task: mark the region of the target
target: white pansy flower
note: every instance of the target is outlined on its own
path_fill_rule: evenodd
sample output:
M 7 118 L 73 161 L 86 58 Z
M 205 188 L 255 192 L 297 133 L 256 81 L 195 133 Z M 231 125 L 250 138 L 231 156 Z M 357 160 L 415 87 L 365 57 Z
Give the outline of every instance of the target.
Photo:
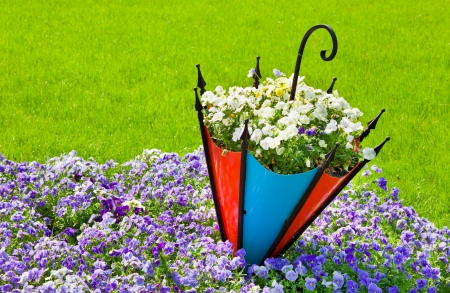
M 242 95 L 239 95 L 236 97 L 237 99 L 240 107 L 241 106 L 245 104 L 246 104 L 248 99 L 247 100 L 246 96 Z
M 333 95 L 329 94 L 328 94 L 325 92 L 323 92 L 324 95 L 319 97 L 318 100 L 318 102 L 323 104 L 327 106 L 335 100 L 335 97 Z
M 202 95 L 201 99 L 203 103 L 211 103 L 216 97 L 214 93 L 210 91 L 207 91 Z
M 360 117 L 363 116 L 363 112 L 362 112 L 357 108 L 353 108 L 353 112 L 354 112 L 356 117 Z
M 315 106 L 316 107 L 313 113 L 314 113 L 315 117 L 320 120 L 325 120 L 328 113 L 327 114 L 327 109 L 322 105 L 318 103 L 316 103 Z
M 330 133 L 337 130 L 337 123 L 333 118 L 327 125 L 325 130 L 323 131 L 327 134 L 331 134 Z
M 298 130 L 296 126 L 295 125 L 291 125 L 287 127 L 283 132 L 286 138 L 289 139 L 294 137 L 298 135 Z
M 235 109 L 239 107 L 239 102 L 237 98 L 233 96 L 228 96 L 226 99 L 227 104 L 232 108 Z
M 273 136 L 273 126 L 272 126 L 268 124 L 262 128 L 262 130 L 263 134 L 269 136 L 269 137 Z
M 303 107 L 300 108 L 301 113 L 305 113 L 306 114 L 308 112 L 312 111 L 314 109 L 314 105 L 310 103 L 305 104 Z
M 288 133 L 285 131 L 281 131 L 280 133 L 279 131 L 278 137 L 280 140 L 281 141 L 286 141 L 290 138 L 288 138 Z
M 273 85 L 269 85 L 267 88 L 266 95 L 269 97 L 271 97 L 272 93 L 275 89 L 275 86 Z
M 244 91 L 245 90 L 241 87 L 233 86 L 235 87 L 230 87 L 229 91 L 229 95 L 237 95 Z
M 283 115 L 287 115 L 287 117 L 288 117 L 294 121 L 294 124 L 298 124 L 299 112 L 294 109 L 290 109 L 289 111 L 285 110 L 284 112 L 283 110 Z
M 365 148 L 363 151 L 363 158 L 367 160 L 372 160 L 376 155 L 376 153 L 374 149 L 372 148 Z
M 310 123 L 310 121 L 309 117 L 305 115 L 301 115 L 299 118 L 299 122 L 304 125 L 306 125 Z
M 356 122 L 358 123 L 353 123 L 352 128 L 353 131 L 357 131 L 362 130 L 365 128 L 362 125 L 360 121 Z
M 318 144 L 319 144 L 320 147 L 325 148 L 327 147 L 327 145 L 324 140 L 320 140 Z
M 211 120 L 212 122 L 221 121 L 225 115 L 223 112 L 219 111 L 217 112 L 216 112 L 213 116 Z
M 273 73 L 275 77 L 286 76 L 285 73 L 282 72 L 277 69 L 273 69 Z
M 285 116 L 278 120 L 278 123 L 284 125 L 288 126 L 291 125 L 295 125 L 296 123 L 296 121 L 290 117 L 289 116 Z
M 352 149 L 353 147 L 353 145 L 349 142 L 347 142 L 346 145 L 346 149 Z
M 343 117 L 339 124 L 339 126 L 343 129 L 345 133 L 349 134 L 351 132 L 361 130 L 363 129 L 363 125 L 362 127 L 361 122 L 354 123 L 347 118 L 348 117 Z
M 233 131 L 232 139 L 235 143 L 236 142 L 240 139 L 242 134 L 244 130 L 244 128 L 245 127 L 241 126 L 237 128 L 236 128 L 234 132 Z
M 280 101 L 275 105 L 275 109 L 278 110 L 283 110 L 288 108 L 289 106 L 289 104 L 281 101 Z
M 230 124 L 230 122 L 228 118 L 224 119 L 223 118 L 222 122 L 225 126 L 229 126 Z
M 261 140 L 262 136 L 262 131 L 259 129 L 255 129 L 252 134 L 251 136 L 251 140 L 256 142 L 257 143 Z
M 253 76 L 255 73 L 255 69 L 253 68 L 251 69 L 250 69 L 247 75 L 248 78 L 254 77 Z
M 60 268 L 62 269 L 56 270 L 51 271 L 51 275 L 59 279 L 62 279 L 69 271 L 72 272 L 65 267 Z
M 275 138 L 274 138 L 270 141 L 269 146 L 272 149 L 274 149 L 280 145 L 281 140 L 277 137 Z
M 271 103 L 271 100 L 267 99 L 268 100 L 265 100 L 261 106 L 261 108 L 270 107 Z
M 351 119 L 355 119 L 363 115 L 363 113 L 357 108 L 354 108 L 350 109 L 345 109 L 343 112 Z
M 260 149 L 256 149 L 255 153 L 255 157 L 257 158 L 263 156 L 261 154 L 261 150 Z
M 222 88 L 223 87 L 219 85 L 219 87 L 218 85 L 215 89 L 215 92 L 219 95 L 223 95 L 227 92 Z
M 26 286 L 27 283 L 28 285 L 29 277 L 29 272 L 23 272 L 18 283 L 22 285 L 22 286 Z
M 350 135 L 347 135 L 346 139 L 348 142 L 352 142 L 354 140 L 354 136 Z
M 305 99 L 309 101 L 312 101 L 316 99 L 316 96 L 312 88 L 305 86 L 306 87 L 302 87 L 302 89 L 305 95 Z
M 267 119 L 272 118 L 275 114 L 275 109 L 268 107 L 266 107 L 264 108 L 259 111 L 259 115 L 263 118 Z
M 343 98 L 337 98 L 335 102 L 339 104 L 339 109 L 346 109 L 350 108 L 350 106 L 348 102 Z
M 125 205 L 127 205 L 131 209 L 135 207 L 142 209 L 146 210 L 145 209 L 145 208 L 140 201 L 136 200 L 128 200 L 130 201 L 126 201 L 122 204 Z
M 260 145 L 264 150 L 268 150 L 270 144 L 273 139 L 274 138 L 268 137 L 264 138 L 264 139 L 260 141 Z
M 305 164 L 309 169 L 311 165 L 310 159 L 308 157 L 305 161 Z

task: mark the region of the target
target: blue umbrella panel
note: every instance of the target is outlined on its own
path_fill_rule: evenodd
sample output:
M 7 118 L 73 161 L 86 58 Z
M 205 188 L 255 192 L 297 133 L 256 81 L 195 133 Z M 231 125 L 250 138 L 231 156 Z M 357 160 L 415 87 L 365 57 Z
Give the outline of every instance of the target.
M 261 263 L 264 257 L 275 240 L 284 224 L 285 220 L 289 217 L 297 203 L 301 200 L 319 170 L 319 167 L 301 174 L 285 175 L 277 174 L 267 169 L 258 162 L 254 156 L 247 151 L 247 158 L 244 205 L 243 228 L 243 247 L 246 252 L 246 261 L 251 264 L 257 264 Z

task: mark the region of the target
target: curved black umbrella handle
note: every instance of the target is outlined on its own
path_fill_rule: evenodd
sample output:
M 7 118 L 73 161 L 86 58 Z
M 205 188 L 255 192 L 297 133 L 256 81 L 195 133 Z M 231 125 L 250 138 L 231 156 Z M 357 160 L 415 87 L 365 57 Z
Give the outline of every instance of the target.
M 291 93 L 290 100 L 294 100 L 297 85 L 302 57 L 303 55 L 304 48 L 309 37 L 316 30 L 321 28 L 326 29 L 329 33 L 332 39 L 333 47 L 331 53 L 327 58 L 326 54 L 327 50 L 322 50 L 320 54 L 323 61 L 328 61 L 332 60 L 335 56 L 337 52 L 338 47 L 337 38 L 333 30 L 330 26 L 324 24 L 320 24 L 312 27 L 307 31 L 302 40 L 298 53 L 294 74 Z

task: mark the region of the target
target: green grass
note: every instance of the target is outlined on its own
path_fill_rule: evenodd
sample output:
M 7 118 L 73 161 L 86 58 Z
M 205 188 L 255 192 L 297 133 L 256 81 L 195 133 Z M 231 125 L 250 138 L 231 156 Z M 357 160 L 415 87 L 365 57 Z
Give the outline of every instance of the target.
M 443 11 L 450 6 L 446 0 L 390 1 L 284 1 L 162 1 L 158 0 L 144 1 L 41 1 L 3 0 L 0 22 L 0 152 L 10 159 L 20 161 L 39 160 L 75 150 L 82 156 L 104 161 L 112 158 L 121 163 L 141 153 L 143 148 L 155 148 L 182 153 L 190 152 L 201 144 L 194 104 L 193 88 L 196 84 L 196 63 L 200 63 L 209 89 L 217 86 L 250 85 L 252 81 L 246 78 L 247 71 L 255 65 L 255 56 L 260 55 L 263 76 L 271 75 L 275 67 L 289 74 L 294 70 L 295 57 L 302 37 L 311 26 L 321 23 L 329 24 L 337 34 L 339 46 L 336 58 L 330 62 L 323 62 L 319 56 L 320 49 L 331 49 L 331 40 L 325 31 L 318 31 L 312 35 L 305 50 L 301 71 L 310 86 L 326 89 L 334 75 L 339 78 L 336 87 L 342 96 L 365 113 L 364 122 L 372 118 L 384 107 L 386 111 L 376 129 L 366 141 L 365 145 L 377 145 L 387 134 L 393 138 L 374 162 L 383 168 L 390 185 L 401 188 L 401 198 L 439 226 L 449 225 L 450 207 L 448 174 L 450 170 L 449 108 L 450 52 L 450 20 Z

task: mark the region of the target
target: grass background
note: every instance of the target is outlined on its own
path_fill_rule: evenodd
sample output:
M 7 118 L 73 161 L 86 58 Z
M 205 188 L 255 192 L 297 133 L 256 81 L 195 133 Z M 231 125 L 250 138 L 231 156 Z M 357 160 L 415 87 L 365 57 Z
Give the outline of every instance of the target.
M 243 1 L 239 0 L 215 1 L 131 0 L 127 1 L 83 0 L 38 1 L 2 0 L 0 23 L 0 152 L 8 158 L 17 161 L 41 160 L 76 149 L 82 157 L 92 157 L 102 162 L 108 159 L 124 162 L 141 153 L 143 148 L 156 148 L 183 154 L 197 148 L 201 143 L 194 106 L 193 88 L 196 84 L 196 63 L 200 63 L 209 90 L 216 86 L 249 85 L 253 82 L 246 78 L 247 71 L 255 65 L 255 56 L 261 55 L 262 76 L 271 76 L 273 67 L 289 74 L 294 70 L 296 52 L 304 34 L 313 24 L 328 23 L 337 33 L 339 48 L 336 58 L 330 62 L 321 61 L 319 53 L 323 49 L 331 49 L 330 36 L 323 30 L 316 31 L 310 38 L 306 47 L 301 70 L 308 84 L 317 88 L 327 89 L 333 76 L 339 77 L 335 87 L 351 104 L 364 112 L 363 122 L 370 120 L 384 107 L 387 111 L 364 145 L 376 145 L 388 135 L 392 138 L 374 162 L 382 167 L 391 187 L 396 186 L 401 189 L 400 198 L 440 226 L 450 225 L 450 179 L 449 134 L 450 20 L 444 12 L 450 6 L 447 0 L 347 1 Z

